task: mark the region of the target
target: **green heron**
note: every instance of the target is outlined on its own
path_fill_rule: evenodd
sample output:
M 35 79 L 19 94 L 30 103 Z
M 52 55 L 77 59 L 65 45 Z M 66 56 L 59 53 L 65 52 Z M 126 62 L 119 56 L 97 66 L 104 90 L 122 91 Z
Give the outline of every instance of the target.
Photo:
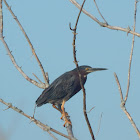
M 64 107 L 64 105 L 66 101 L 67 101 L 72 97 L 78 92 L 81 90 L 81 87 L 78 73 L 77 68 L 76 68 L 71 71 L 69 71 L 63 74 L 55 80 L 52 83 L 48 88 L 46 88 L 38 98 L 36 101 L 37 108 L 38 107 L 42 106 L 42 105 L 47 103 L 51 103 L 54 108 L 60 111 L 62 115 L 61 120 L 64 116 L 65 118 L 65 120 L 64 127 L 66 123 L 67 123 L 71 124 L 70 120 L 69 122 L 66 116 L 69 115 L 65 112 Z M 79 71 L 81 75 L 81 80 L 83 85 L 84 85 L 87 79 L 87 75 L 92 72 L 103 70 L 108 70 L 104 68 L 93 68 L 89 66 L 79 66 Z

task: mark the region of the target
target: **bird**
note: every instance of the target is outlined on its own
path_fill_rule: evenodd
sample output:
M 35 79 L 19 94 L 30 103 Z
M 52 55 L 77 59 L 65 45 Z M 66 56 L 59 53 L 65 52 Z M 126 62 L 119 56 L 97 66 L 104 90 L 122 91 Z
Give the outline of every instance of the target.
M 36 106 L 39 107 L 45 104 L 50 103 L 51 103 L 54 108 L 61 112 L 62 116 L 61 119 L 64 117 L 65 122 L 63 126 L 67 123 L 71 124 L 70 120 L 67 119 L 68 114 L 69 113 L 65 112 L 64 106 L 65 102 L 69 100 L 71 98 L 77 93 L 81 90 L 80 80 L 79 78 L 79 74 L 77 68 L 74 69 L 70 71 L 66 72 L 52 82 L 48 88 L 46 88 L 38 98 L 36 101 Z M 83 65 L 78 67 L 81 75 L 81 79 L 82 85 L 84 85 L 87 79 L 87 75 L 92 72 L 104 70 L 108 70 L 105 68 L 92 68 L 91 66 L 85 65 Z

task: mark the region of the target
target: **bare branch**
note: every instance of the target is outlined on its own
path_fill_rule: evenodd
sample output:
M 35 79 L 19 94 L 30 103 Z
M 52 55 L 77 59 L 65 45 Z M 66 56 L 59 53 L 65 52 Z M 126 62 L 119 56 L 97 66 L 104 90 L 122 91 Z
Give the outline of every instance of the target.
M 0 0 L 0 39 L 3 35 L 3 20 L 2 7 L 2 0 Z
M 131 68 L 132 58 L 134 46 L 135 35 L 133 35 L 132 44 L 130 56 L 129 64 L 128 77 L 127 89 L 126 94 L 124 101 L 125 103 L 127 100 L 129 91 L 130 83 L 130 74 Z M 136 17 L 137 5 L 137 0 L 135 0 L 135 4 L 134 15 L 134 20 L 133 31 L 135 32 L 136 21 Z
M 97 137 L 99 133 L 101 124 L 102 116 L 103 113 L 102 112 L 100 117 L 98 129 L 96 136 Z
M 95 107 L 93 107 L 86 113 L 90 113 Z
M 34 49 L 27 35 L 22 26 L 17 18 L 14 14 L 13 12 L 7 3 L 6 0 L 4 0 L 5 3 L 8 9 L 12 15 L 14 19 L 15 19 L 21 30 L 25 36 L 31 48 L 32 52 L 36 59 L 42 71 L 43 76 L 45 81 L 45 85 L 35 74 L 33 74 L 38 80 L 41 84 L 40 84 L 34 80 L 30 79 L 22 70 L 16 63 L 14 58 L 9 49 L 8 46 L 5 41 L 3 37 L 1 38 L 3 39 L 1 39 L 6 48 L 7 51 L 9 56 L 10 56 L 11 59 L 14 65 L 18 70 L 24 77 L 24 78 L 32 83 L 37 86 L 44 89 L 48 87 L 49 85 L 49 77 L 47 72 L 45 73 L 42 65 L 36 54 Z M 66 126 L 69 136 L 71 136 L 71 139 L 75 140 L 74 135 L 73 137 L 72 126 L 70 126 L 66 125 Z
M 73 40 L 73 44 L 72 42 L 73 46 L 73 50 L 74 62 L 77 68 L 78 73 L 81 87 L 83 91 L 83 110 L 87 125 L 89 129 L 92 139 L 93 140 L 95 140 L 93 132 L 88 118 L 86 108 L 86 94 L 84 86 L 82 83 L 81 79 L 81 75 L 79 69 L 78 62 L 76 58 L 76 51 L 75 46 L 76 48 L 75 42 L 77 33 L 76 32 L 77 27 L 80 15 L 82 11 L 84 4 L 86 0 L 84 0 L 81 7 L 80 6 L 80 10 L 76 21 L 75 28 L 73 29 L 71 29 L 71 27 L 69 28 L 74 31 L 73 33 L 74 35 Z
M 107 21 L 105 19 L 101 13 L 99 9 L 95 0 L 94 1 L 95 5 L 100 15 L 106 24 L 108 25 Z
M 29 38 L 23 28 L 19 21 L 15 15 L 6 1 L 7 0 L 4 0 L 4 2 L 10 12 L 15 20 L 19 26 L 24 35 L 28 42 L 32 51 L 32 53 L 35 57 L 42 72 L 44 79 L 46 88 L 50 85 L 48 84 L 44 69 L 36 53 L 35 54 L 35 49 L 34 49 L 32 44 Z
M 121 98 L 121 105 L 120 105 L 122 110 L 123 110 L 126 115 L 130 121 L 135 130 L 138 135 L 139 139 L 140 137 L 140 132 L 136 125 L 131 116 L 127 111 L 125 105 L 125 103 L 123 99 L 123 96 L 120 84 L 117 76 L 115 72 L 114 74 L 115 78 L 118 85 L 119 90 Z
M 131 116 L 128 112 L 125 106 L 126 105 L 120 107 L 122 108 L 122 109 L 126 115 L 130 122 L 134 128 L 136 132 L 137 133 L 139 138 L 140 138 L 140 132 L 136 125 Z
M 114 71 L 114 76 L 116 80 L 120 94 L 121 99 L 121 103 L 123 100 L 123 96 L 120 83 L 118 79 L 117 75 Z
M 41 88 L 45 89 L 45 85 L 44 84 L 40 84 L 34 80 L 30 78 L 25 74 L 21 68 L 21 67 L 18 66 L 12 54 L 11 53 L 11 52 L 7 44 L 4 39 L 3 34 L 3 21 L 2 6 L 2 0 L 0 2 L 0 39 L 4 45 L 11 60 L 14 65 L 17 69 L 22 75 L 26 80 L 39 87 L 40 88 Z
M 49 131 L 51 131 L 68 139 L 72 140 L 76 140 L 77 139 L 73 139 L 66 135 L 54 129 L 49 126 L 44 124 L 38 120 L 37 120 L 34 118 L 30 116 L 25 113 L 20 109 L 19 109 L 11 104 L 12 103 L 8 103 L 4 101 L 1 99 L 0 98 L 0 102 L 6 105 L 6 107 L 7 105 L 9 109 L 10 108 L 24 116 L 29 119 L 42 129 L 47 132 L 52 136 L 52 133 Z
M 68 135 L 69 135 L 69 138 L 70 136 L 72 140 L 76 140 L 76 138 L 74 138 L 74 135 L 72 129 L 72 125 L 70 125 L 67 123 L 65 127 L 66 127 Z M 69 120 L 70 120 L 70 119 L 69 118 Z
M 45 84 L 33 73 L 32 73 L 38 81 L 42 84 Z
M 123 101 L 123 96 L 120 84 L 116 74 L 114 72 L 114 75 L 116 79 L 119 89 L 121 98 L 121 108 L 124 112 L 132 125 L 133 126 L 135 130 L 138 135 L 139 139 L 140 137 L 140 132 L 136 125 L 131 116 L 128 112 L 125 106 L 126 102 L 128 98 L 128 96 L 130 85 L 130 74 L 131 68 L 132 58 L 134 46 L 135 35 L 133 35 L 132 44 L 132 46 L 130 56 L 129 64 L 128 77 L 127 89 L 125 98 Z M 134 15 L 134 23 L 133 30 L 135 33 L 136 18 L 137 4 L 138 2 L 139 1 L 135 0 L 135 4 Z
M 114 30 L 118 30 L 123 31 L 127 33 L 130 33 L 139 37 L 140 37 L 140 33 L 135 32 L 130 30 L 130 28 L 128 31 L 128 28 L 124 28 L 116 26 L 112 26 L 108 24 L 100 22 L 98 19 L 84 9 L 82 9 L 82 12 L 88 16 L 100 25 L 100 26 L 108 28 Z M 80 4 L 77 2 L 75 1 L 77 0 L 68 0 L 73 4 L 79 9 L 81 8 Z
M 36 81 L 30 78 L 25 74 L 21 68 L 21 67 L 18 66 L 14 58 L 14 57 L 11 52 L 7 44 L 4 39 L 3 34 L 3 22 L 2 7 L 2 0 L 0 3 L 0 9 L 1 7 L 0 12 L 0 28 L 1 26 L 0 31 L 0 39 L 4 45 L 4 47 L 5 47 L 10 58 L 13 64 L 16 68 L 22 75 L 25 79 L 33 84 L 38 87 L 41 88 L 45 89 L 46 87 L 46 85 L 44 84 L 40 84 Z M 10 10 L 10 7 L 9 8 Z
M 18 66 L 12 54 L 11 55 L 11 51 L 10 51 L 8 46 L 3 37 L 3 36 L 0 38 L 5 47 L 10 58 L 13 64 L 16 68 L 22 75 L 25 79 L 33 84 L 38 87 L 41 88 L 45 89 L 46 88 L 45 84 L 40 84 L 36 81 L 30 78 L 25 74 L 21 68 L 21 67 Z

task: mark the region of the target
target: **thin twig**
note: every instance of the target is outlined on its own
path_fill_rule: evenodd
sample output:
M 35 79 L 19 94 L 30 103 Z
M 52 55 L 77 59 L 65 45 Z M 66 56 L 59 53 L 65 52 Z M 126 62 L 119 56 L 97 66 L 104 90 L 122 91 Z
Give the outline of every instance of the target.
M 29 119 L 42 129 L 50 134 L 50 130 L 51 131 L 68 139 L 73 140 L 75 139 L 72 139 L 68 136 L 54 129 L 49 126 L 44 124 L 38 120 L 37 120 L 34 118 L 30 116 L 25 113 L 20 109 L 19 109 L 11 104 L 12 103 L 8 103 L 4 101 L 1 99 L 0 98 L 0 102 L 4 104 L 10 108 L 24 116 Z
M 95 5 L 100 15 L 106 24 L 108 25 L 107 21 L 105 19 L 101 13 L 99 9 L 95 0 L 94 1 Z
M 86 113 L 90 113 L 95 107 L 93 107 Z
M 33 73 L 32 73 L 38 81 L 42 84 L 45 84 Z
M 93 140 L 95 140 L 93 132 L 88 118 L 86 111 L 86 94 L 84 86 L 82 83 L 81 79 L 81 75 L 79 69 L 78 62 L 76 58 L 76 48 L 75 50 L 76 44 L 75 46 L 76 36 L 77 35 L 76 31 L 79 19 L 81 13 L 85 2 L 87 0 L 84 0 L 81 7 L 80 6 L 80 10 L 76 21 L 75 28 L 73 29 L 69 28 L 74 31 L 73 33 L 74 35 L 73 40 L 73 44 L 72 42 L 73 46 L 73 50 L 74 62 L 77 68 L 77 69 L 79 76 L 80 83 L 83 93 L 83 110 L 87 125 L 89 129 L 92 139 Z
M 3 20 L 2 7 L 2 0 L 0 0 L 0 39 L 3 35 Z
M 120 27 L 116 26 L 112 26 L 105 23 L 101 22 L 94 16 L 88 12 L 84 9 L 82 9 L 82 12 L 88 16 L 100 25 L 100 26 L 108 28 L 113 30 L 117 30 L 124 31 L 124 32 L 132 34 L 137 36 L 140 37 L 140 33 L 135 32 L 129 29 L 129 31 L 127 27 L 125 28 Z M 79 9 L 81 8 L 80 4 L 77 2 L 75 1 L 77 0 L 68 0 L 73 4 Z
M 96 136 L 97 137 L 99 133 L 101 124 L 102 116 L 103 113 L 102 112 L 100 117 L 98 129 Z
M 130 56 L 129 63 L 128 75 L 128 79 L 127 88 L 126 95 L 124 101 L 125 103 L 127 100 L 130 86 L 130 74 L 131 68 L 132 58 L 134 46 L 135 35 L 133 35 L 132 44 Z M 135 4 L 134 15 L 134 20 L 133 31 L 135 32 L 136 21 L 136 17 L 137 5 L 137 0 L 135 0 Z
M 27 40 L 32 51 L 32 53 L 35 57 L 42 72 L 46 87 L 46 89 L 49 85 L 47 81 L 47 78 L 46 78 L 44 69 L 38 57 L 32 44 L 29 38 L 23 28 L 21 24 L 11 9 L 11 8 L 6 1 L 7 0 L 4 0 L 4 2 L 10 12 L 15 20 L 19 26 L 24 35 Z
M 118 79 L 117 75 L 114 71 L 114 76 L 116 80 L 120 94 L 121 99 L 121 103 L 123 100 L 123 96 L 120 83 Z
M 131 116 L 128 112 L 125 106 L 123 106 L 121 107 L 124 112 L 132 125 L 136 132 L 140 140 L 140 132 L 136 125 Z

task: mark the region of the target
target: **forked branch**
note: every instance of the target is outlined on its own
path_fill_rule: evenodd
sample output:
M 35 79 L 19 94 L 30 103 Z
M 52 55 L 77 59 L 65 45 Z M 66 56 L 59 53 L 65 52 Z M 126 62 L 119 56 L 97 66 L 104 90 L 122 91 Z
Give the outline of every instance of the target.
M 0 39 L 4 45 L 7 51 L 7 53 L 9 56 L 13 64 L 22 75 L 24 78 L 33 84 L 39 87 L 40 88 L 45 88 L 45 85 L 44 84 L 40 84 L 34 80 L 30 78 L 25 74 L 21 68 L 21 67 L 18 66 L 9 48 L 7 44 L 4 39 L 3 34 L 3 20 L 2 5 L 2 0 L 0 0 Z
M 84 86 L 82 83 L 81 76 L 79 69 L 78 62 L 76 56 L 76 44 L 75 46 L 76 36 L 77 35 L 76 31 L 79 19 L 81 13 L 85 2 L 87 0 L 84 0 L 80 9 L 80 11 L 77 18 L 75 26 L 74 30 L 73 28 L 72 30 L 70 26 L 70 28 L 73 32 L 74 36 L 73 37 L 73 41 L 72 46 L 73 44 L 73 50 L 74 62 L 77 68 L 78 73 L 79 75 L 80 83 L 83 93 L 83 110 L 87 125 L 89 129 L 92 139 L 92 140 L 96 140 L 95 139 L 91 126 L 87 115 L 86 106 L 86 94 Z
M 33 122 L 39 127 L 43 130 L 47 132 L 55 139 L 57 138 L 50 132 L 53 132 L 66 138 L 70 140 L 75 140 L 77 139 L 72 139 L 72 138 L 56 130 L 47 125 L 44 124 L 38 120 L 37 120 L 34 118 L 30 116 L 25 113 L 20 109 L 19 109 L 11 104 L 12 103 L 8 103 L 4 101 L 1 99 L 0 100 L 1 103 L 6 105 L 8 108 L 7 109 L 11 108 L 12 109 L 17 112 L 29 119 L 32 121 L 30 122 Z
M 139 138 L 140 138 L 140 132 L 135 123 L 133 119 L 129 113 L 128 112 L 125 106 L 126 104 L 126 100 L 127 102 L 129 92 L 130 84 L 130 76 L 131 68 L 132 58 L 134 46 L 135 35 L 133 35 L 132 44 L 132 46 L 130 56 L 129 65 L 128 74 L 127 89 L 125 98 L 123 98 L 123 94 L 122 92 L 120 83 L 118 78 L 115 72 L 114 75 L 119 89 L 121 100 L 121 108 L 124 112 L 128 118 L 130 122 L 135 130 Z M 134 23 L 133 30 L 135 33 L 136 18 L 137 5 L 138 1 L 136 0 L 135 1 L 134 16 Z
M 38 57 L 32 44 L 29 38 L 26 33 L 21 24 L 11 9 L 11 8 L 6 1 L 7 0 L 3 0 L 8 9 L 15 20 L 19 26 L 27 41 L 28 42 L 31 49 L 32 53 L 35 57 L 40 68 L 42 72 L 42 74 L 44 78 L 45 84 L 41 85 L 43 86 L 39 86 L 37 87 L 43 88 L 47 88 L 49 85 L 48 80 L 45 73 L 44 69 Z M 23 71 L 20 70 L 20 72 L 18 68 L 18 70 L 23 76 Z M 5 39 L 3 39 L 4 46 L 6 43 L 4 40 Z M 24 77 L 26 80 L 30 78 L 25 78 L 25 75 Z M 8 48 L 8 45 L 7 46 Z M 9 55 L 9 52 L 8 53 Z
M 140 37 L 140 33 L 135 32 L 133 31 L 129 28 L 128 27 L 124 28 L 117 26 L 112 26 L 107 23 L 100 22 L 97 18 L 88 12 L 84 9 L 82 9 L 82 12 L 88 16 L 93 20 L 99 24 L 100 26 L 108 28 L 113 30 L 117 30 L 125 32 L 128 34 L 129 33 L 134 35 Z M 81 5 L 75 0 L 68 0 L 73 4 L 79 9 L 81 9 Z

